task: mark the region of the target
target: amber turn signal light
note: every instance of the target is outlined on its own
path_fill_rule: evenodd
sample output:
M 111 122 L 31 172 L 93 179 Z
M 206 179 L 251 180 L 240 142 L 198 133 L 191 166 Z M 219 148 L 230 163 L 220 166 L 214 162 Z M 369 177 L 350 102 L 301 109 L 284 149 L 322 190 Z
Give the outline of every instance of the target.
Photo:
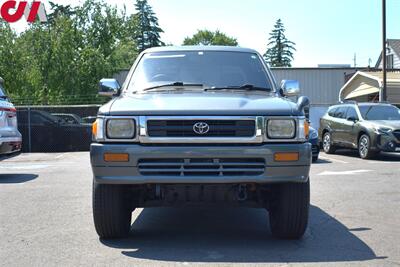
M 129 160 L 129 154 L 123 153 L 105 153 L 104 156 L 104 161 L 109 162 L 128 162 Z
M 309 131 L 310 125 L 308 121 L 306 119 L 304 122 L 304 129 L 306 138 L 310 137 L 309 136 Z
M 299 153 L 297 152 L 279 152 L 274 154 L 274 160 L 277 161 L 289 162 L 292 161 L 298 161 L 299 159 Z
M 96 136 L 97 135 L 97 131 L 98 121 L 96 120 L 92 125 L 92 132 L 93 136 Z

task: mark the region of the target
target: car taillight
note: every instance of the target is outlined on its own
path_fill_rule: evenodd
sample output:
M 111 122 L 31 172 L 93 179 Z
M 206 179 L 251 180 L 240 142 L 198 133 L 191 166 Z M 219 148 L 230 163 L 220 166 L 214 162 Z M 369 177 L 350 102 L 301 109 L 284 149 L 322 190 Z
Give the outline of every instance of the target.
M 8 108 L 0 107 L 0 111 L 9 112 L 16 113 L 16 109 L 14 108 Z

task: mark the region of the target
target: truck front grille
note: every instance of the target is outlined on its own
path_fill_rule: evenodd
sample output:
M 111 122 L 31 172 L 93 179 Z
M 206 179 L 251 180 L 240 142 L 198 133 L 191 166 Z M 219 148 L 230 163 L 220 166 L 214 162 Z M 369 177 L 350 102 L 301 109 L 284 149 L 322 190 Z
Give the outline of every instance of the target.
M 219 159 L 201 158 L 192 158 L 190 159 L 140 159 L 138 162 L 138 166 L 140 174 L 146 176 L 251 176 L 262 175 L 265 170 L 265 160 L 261 158 L 250 158 L 246 159 L 240 158 L 223 158 Z
M 147 120 L 147 132 L 149 137 L 250 137 L 254 136 L 256 131 L 255 126 L 255 120 Z M 194 129 L 194 125 L 199 122 L 206 123 L 209 127 L 208 132 L 203 134 L 196 133 Z

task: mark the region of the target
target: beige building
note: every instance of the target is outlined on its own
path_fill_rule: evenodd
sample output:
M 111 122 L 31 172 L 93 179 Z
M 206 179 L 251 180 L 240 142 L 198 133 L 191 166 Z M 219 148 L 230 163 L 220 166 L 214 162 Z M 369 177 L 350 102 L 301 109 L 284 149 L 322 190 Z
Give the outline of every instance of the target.
M 382 71 L 374 72 L 366 72 L 358 71 L 352 78 L 348 80 L 346 84 L 341 88 L 339 95 L 339 101 L 350 100 L 354 100 L 360 102 L 376 102 L 380 101 L 381 97 L 382 90 L 383 84 L 383 75 Z M 400 107 L 400 74 L 399 70 L 394 72 L 387 72 L 387 101 Z

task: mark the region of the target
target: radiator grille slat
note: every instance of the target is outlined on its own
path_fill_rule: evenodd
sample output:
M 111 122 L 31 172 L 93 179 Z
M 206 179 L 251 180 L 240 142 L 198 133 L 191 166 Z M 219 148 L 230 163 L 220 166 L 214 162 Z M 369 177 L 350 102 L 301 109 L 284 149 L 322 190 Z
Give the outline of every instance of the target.
M 219 159 L 197 158 L 195 159 L 139 159 L 138 164 L 139 172 L 145 176 L 150 176 L 154 175 L 161 176 L 249 176 L 262 175 L 265 170 L 265 160 L 260 158 L 248 159 Z

